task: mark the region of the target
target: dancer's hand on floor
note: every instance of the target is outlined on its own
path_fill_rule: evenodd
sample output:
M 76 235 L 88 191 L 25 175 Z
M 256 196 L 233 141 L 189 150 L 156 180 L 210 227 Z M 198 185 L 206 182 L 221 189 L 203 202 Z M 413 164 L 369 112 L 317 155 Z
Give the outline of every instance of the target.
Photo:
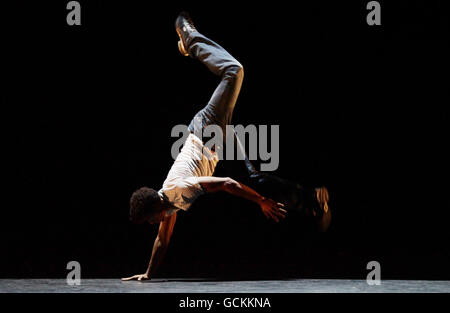
M 261 208 L 265 216 L 269 219 L 269 218 L 274 220 L 275 222 L 279 222 L 280 220 L 285 218 L 287 212 L 284 208 L 283 210 L 284 204 L 275 202 L 274 200 L 268 198 L 264 198 L 260 203 Z
M 132 276 L 130 277 L 120 279 L 123 281 L 137 280 L 138 281 L 148 280 L 152 279 L 147 275 L 149 274 L 139 274 L 137 275 Z

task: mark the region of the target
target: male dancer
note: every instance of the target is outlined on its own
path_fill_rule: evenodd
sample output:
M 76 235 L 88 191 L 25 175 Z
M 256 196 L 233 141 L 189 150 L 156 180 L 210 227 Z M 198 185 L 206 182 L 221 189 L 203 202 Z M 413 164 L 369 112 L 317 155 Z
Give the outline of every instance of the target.
M 261 195 L 253 189 L 228 177 L 212 177 L 218 161 L 218 155 L 214 148 L 209 149 L 195 133 L 197 127 L 205 128 L 210 125 L 218 125 L 226 137 L 226 125 L 230 124 L 234 107 L 240 91 L 244 73 L 242 65 L 224 49 L 216 43 L 198 32 L 188 14 L 183 12 L 176 18 L 175 25 L 176 31 L 180 39 L 178 43 L 179 51 L 185 56 L 189 56 L 197 59 L 208 67 L 210 71 L 221 77 L 221 81 L 212 96 L 208 104 L 196 114 L 189 126 L 190 133 L 169 172 L 167 177 L 159 191 L 145 187 L 141 188 L 134 192 L 130 200 L 130 220 L 137 223 L 160 223 L 158 234 L 155 240 L 150 261 L 146 272 L 122 280 L 147 280 L 153 277 L 165 254 L 173 231 L 178 210 L 188 210 L 197 197 L 204 193 L 211 193 L 222 191 L 257 203 L 266 217 L 278 222 L 285 217 L 287 212 L 283 204 Z M 315 207 L 317 212 L 328 211 L 328 194 L 325 188 L 318 188 L 310 193 L 309 202 Z M 247 169 L 253 169 L 252 177 L 259 180 L 267 176 L 254 170 L 246 158 Z

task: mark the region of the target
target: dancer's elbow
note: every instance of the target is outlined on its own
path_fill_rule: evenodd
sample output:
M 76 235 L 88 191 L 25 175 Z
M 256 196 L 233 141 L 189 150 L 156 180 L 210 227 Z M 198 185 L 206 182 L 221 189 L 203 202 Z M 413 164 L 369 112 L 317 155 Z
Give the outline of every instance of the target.
M 227 191 L 225 192 L 230 192 L 234 190 L 239 187 L 239 183 L 233 179 L 229 177 L 226 177 L 222 185 L 222 190 Z

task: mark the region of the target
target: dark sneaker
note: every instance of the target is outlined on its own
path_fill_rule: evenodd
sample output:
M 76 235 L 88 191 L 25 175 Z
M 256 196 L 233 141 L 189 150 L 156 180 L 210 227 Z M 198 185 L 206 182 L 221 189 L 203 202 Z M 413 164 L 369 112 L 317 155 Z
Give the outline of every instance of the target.
M 178 47 L 181 54 L 185 56 L 189 56 L 190 55 L 188 51 L 187 39 L 189 38 L 189 34 L 193 32 L 197 32 L 197 31 L 188 13 L 186 12 L 181 12 L 176 19 L 175 24 L 175 28 L 178 35 L 180 39 L 178 42 Z

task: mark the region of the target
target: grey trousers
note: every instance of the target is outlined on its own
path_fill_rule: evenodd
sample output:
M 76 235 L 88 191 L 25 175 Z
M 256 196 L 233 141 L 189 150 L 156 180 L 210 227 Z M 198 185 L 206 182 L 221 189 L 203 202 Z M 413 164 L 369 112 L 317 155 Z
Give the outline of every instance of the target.
M 190 123 L 188 128 L 191 133 L 195 133 L 209 125 L 217 125 L 221 127 L 224 137 L 224 143 L 226 138 L 226 125 L 230 125 L 233 112 L 242 84 L 244 73 L 242 65 L 222 47 L 210 39 L 197 32 L 192 32 L 187 40 L 186 47 L 191 57 L 196 58 L 208 67 L 211 72 L 221 77 L 221 81 L 215 90 L 207 105 L 196 114 Z

